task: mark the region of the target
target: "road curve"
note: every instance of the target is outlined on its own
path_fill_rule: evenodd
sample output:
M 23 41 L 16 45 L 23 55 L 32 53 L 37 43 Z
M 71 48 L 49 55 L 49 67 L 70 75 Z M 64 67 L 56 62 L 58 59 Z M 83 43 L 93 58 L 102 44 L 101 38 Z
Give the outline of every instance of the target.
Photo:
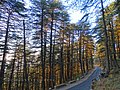
M 98 79 L 99 76 L 101 72 L 101 69 L 99 67 L 95 67 L 95 70 L 93 72 L 86 80 L 79 84 L 73 87 L 66 89 L 69 90 L 90 90 L 91 89 L 92 81 L 92 80 L 97 79 Z
M 53 89 L 56 90 L 91 90 L 92 81 L 95 79 L 99 79 L 98 78 L 101 72 L 101 68 L 99 67 L 95 67 L 95 69 L 91 72 L 92 73 L 88 75 L 84 78 L 79 81 L 74 82 L 76 83 L 68 84 L 67 86 L 59 88 L 60 89 Z

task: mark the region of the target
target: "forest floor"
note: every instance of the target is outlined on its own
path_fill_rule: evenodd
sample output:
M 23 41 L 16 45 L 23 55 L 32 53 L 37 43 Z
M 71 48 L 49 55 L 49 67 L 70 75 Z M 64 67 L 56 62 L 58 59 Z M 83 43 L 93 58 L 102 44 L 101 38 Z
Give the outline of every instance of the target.
M 94 88 L 93 90 L 120 90 L 120 69 L 118 72 L 114 73 L 112 72 L 114 72 L 113 70 L 107 78 L 101 78 L 101 80 L 100 80 L 96 82 L 95 81 Z

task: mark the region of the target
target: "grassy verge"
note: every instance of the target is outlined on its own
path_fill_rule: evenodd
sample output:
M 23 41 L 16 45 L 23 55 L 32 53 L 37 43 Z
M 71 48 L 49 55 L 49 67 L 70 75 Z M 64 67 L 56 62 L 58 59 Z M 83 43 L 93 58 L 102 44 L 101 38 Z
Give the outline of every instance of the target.
M 110 77 L 104 78 L 103 78 L 99 81 L 97 81 L 94 85 L 94 89 L 92 90 L 120 90 L 120 71 L 116 73 L 112 73 L 108 76 Z
M 111 71 L 109 77 L 105 78 L 103 78 L 99 81 L 95 82 L 93 86 L 95 88 L 92 90 L 120 90 L 120 68 L 119 69 L 115 69 Z M 120 67 L 120 61 L 120 60 L 118 60 L 118 63 Z

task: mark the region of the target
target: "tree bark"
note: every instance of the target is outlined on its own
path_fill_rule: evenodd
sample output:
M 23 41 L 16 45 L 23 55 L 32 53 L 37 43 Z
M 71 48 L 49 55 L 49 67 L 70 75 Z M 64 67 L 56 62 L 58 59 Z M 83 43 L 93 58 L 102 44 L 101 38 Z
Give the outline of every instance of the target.
M 73 30 L 72 34 L 71 47 L 71 66 L 69 67 L 71 67 L 70 71 L 71 69 L 70 76 L 71 76 L 70 79 L 73 80 L 73 55 L 74 45 L 73 47 L 74 43 L 74 32 Z
M 42 68 L 42 90 L 45 90 L 45 64 L 44 59 L 43 56 L 44 58 L 43 54 L 44 56 L 43 51 L 43 26 L 44 20 L 43 22 L 44 15 L 43 11 L 44 9 L 42 7 L 42 11 L 41 14 L 42 12 L 41 21 L 41 56 Z
M 29 90 L 29 85 L 28 76 L 27 67 L 26 54 L 26 41 L 25 28 L 25 21 L 23 19 L 23 28 L 24 32 L 23 30 L 24 40 L 24 58 L 23 71 L 23 81 L 22 90 L 25 90 L 23 89 L 28 90 Z M 24 86 L 25 84 L 25 88 Z M 24 77 L 25 77 L 25 78 L 24 79 Z
M 101 4 L 102 10 L 101 9 L 102 13 L 103 23 L 104 28 L 105 40 L 105 51 L 107 64 L 106 67 L 107 65 L 107 73 L 111 72 L 110 71 L 110 67 L 109 54 L 108 41 L 108 39 L 107 35 L 108 37 L 107 32 L 106 25 L 104 11 L 103 0 L 101 0 Z
M 86 69 L 87 73 L 89 69 L 88 64 L 88 50 L 87 49 L 88 49 L 86 44 Z
M 85 60 L 84 51 L 85 53 L 84 48 L 85 50 L 84 43 L 84 39 L 83 42 L 83 46 L 82 59 L 82 63 L 83 71 L 83 75 L 86 71 L 85 66 Z
M 14 69 L 16 57 L 16 51 L 14 54 L 14 58 L 12 64 L 12 68 L 9 80 L 8 90 L 11 90 L 11 86 L 13 77 Z
M 2 86 L 4 82 L 4 78 L 5 66 L 6 60 L 5 60 L 7 48 L 8 37 L 9 29 L 9 25 L 10 17 L 11 13 L 8 13 L 7 24 L 6 32 L 5 41 L 4 49 L 3 54 L 1 67 L 0 74 L 0 90 L 2 90 Z
M 110 24 L 111 28 L 111 34 L 112 44 L 113 54 L 115 67 L 118 68 L 119 67 L 116 56 L 115 43 L 115 39 L 114 30 L 113 21 L 111 21 L 111 26 Z
M 69 81 L 70 77 L 70 71 L 69 73 L 70 67 L 70 32 L 69 30 L 68 40 L 69 38 L 67 48 L 67 81 Z
M 50 49 L 49 62 L 50 69 L 49 80 L 49 88 L 52 88 L 53 87 L 52 78 L 52 61 L 53 57 L 52 59 L 53 49 L 52 41 L 53 33 L 52 35 L 53 27 L 53 23 L 54 15 L 54 11 L 52 9 L 51 17 L 52 21 L 51 19 L 51 25 L 50 38 Z
M 80 36 L 79 43 L 79 59 L 81 72 L 81 73 L 83 77 L 83 71 L 84 73 L 82 64 L 81 51 L 81 42 L 82 44 L 81 39 L 82 41 L 81 30 L 80 33 L 79 38 Z
M 120 58 L 120 43 L 119 39 L 120 37 L 118 33 L 117 38 L 117 43 L 118 53 L 117 51 L 118 55 L 118 58 Z

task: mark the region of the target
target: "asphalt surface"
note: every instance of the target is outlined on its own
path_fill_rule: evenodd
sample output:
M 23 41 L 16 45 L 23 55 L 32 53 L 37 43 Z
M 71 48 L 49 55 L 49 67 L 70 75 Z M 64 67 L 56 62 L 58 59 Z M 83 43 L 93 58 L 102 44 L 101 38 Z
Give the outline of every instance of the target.
M 93 73 L 85 80 L 81 83 L 66 90 L 91 90 L 92 82 L 94 79 L 98 80 L 99 78 L 100 72 L 101 74 L 101 69 L 98 67 L 96 67 Z

